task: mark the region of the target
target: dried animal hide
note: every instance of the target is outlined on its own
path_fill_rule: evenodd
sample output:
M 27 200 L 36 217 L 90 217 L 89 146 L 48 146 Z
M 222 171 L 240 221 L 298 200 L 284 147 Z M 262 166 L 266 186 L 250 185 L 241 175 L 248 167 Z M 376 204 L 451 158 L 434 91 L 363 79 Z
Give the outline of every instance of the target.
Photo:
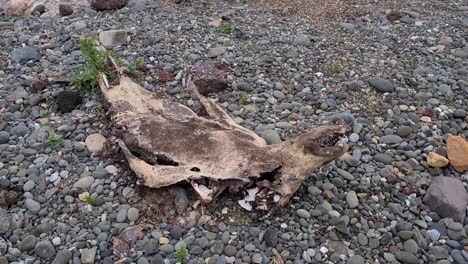
M 217 104 L 201 95 L 191 80 L 187 80 L 187 86 L 204 107 L 208 115 L 201 117 L 185 106 L 168 100 L 160 99 L 131 80 L 113 63 L 119 74 L 118 85 L 110 84 L 105 75 L 101 75 L 100 84 L 104 97 L 109 104 L 112 122 L 118 127 L 122 128 L 118 142 L 140 183 L 149 187 L 158 188 L 175 184 L 185 181 L 191 184 L 203 202 L 212 202 L 222 191 L 240 192 L 247 195 L 244 199 L 239 201 L 240 205 L 247 209 L 267 210 L 285 205 L 310 174 L 325 164 L 341 156 L 347 149 L 346 145 L 337 143 L 346 130 L 344 126 L 334 125 L 318 127 L 293 139 L 274 145 L 267 145 L 263 139 L 253 132 L 235 123 Z

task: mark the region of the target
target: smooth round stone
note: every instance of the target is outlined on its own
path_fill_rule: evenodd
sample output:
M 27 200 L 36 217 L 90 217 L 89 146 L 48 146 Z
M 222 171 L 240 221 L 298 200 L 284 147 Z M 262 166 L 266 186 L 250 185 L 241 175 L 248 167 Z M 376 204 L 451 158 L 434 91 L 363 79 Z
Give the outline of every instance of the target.
M 252 262 L 258 264 L 262 263 L 263 259 L 263 258 L 259 253 L 255 253 L 252 257 Z
M 355 192 L 353 191 L 348 191 L 348 192 L 346 196 L 346 201 L 350 209 L 353 209 L 359 206 L 359 201 L 357 196 Z
M 365 260 L 362 256 L 358 255 L 353 255 L 355 256 L 350 257 L 346 263 L 349 264 L 365 264 Z
M 413 132 L 411 127 L 407 126 L 402 126 L 400 127 L 399 127 L 396 133 L 398 136 L 402 137 L 406 137 L 412 134 L 412 132 Z
M 159 247 L 161 251 L 167 254 L 173 253 L 175 250 L 174 246 L 170 244 L 165 244 L 163 245 L 162 245 Z
M 447 227 L 448 229 L 456 231 L 461 231 L 463 229 L 463 225 L 461 223 L 457 222 L 454 222 L 450 223 Z
M 129 209 L 128 209 L 127 213 L 127 217 L 129 221 L 134 222 L 139 218 L 139 213 L 138 209 L 137 209 L 133 207 Z
M 357 237 L 358 241 L 359 244 L 363 246 L 367 246 L 368 244 L 368 238 L 365 234 L 361 233 L 359 233 Z
M 124 222 L 127 217 L 127 209 L 123 208 L 119 210 L 116 217 L 116 221 L 120 223 Z
M 19 248 L 22 252 L 28 252 L 35 248 L 37 241 L 37 240 L 36 236 L 32 235 L 28 235 L 22 240 L 20 245 Z
M 410 264 L 416 264 L 418 263 L 418 259 L 414 254 L 407 252 L 403 251 L 399 251 L 395 253 L 396 259 L 403 263 Z
M 105 141 L 106 141 L 106 138 L 100 134 L 96 133 L 97 134 L 92 134 L 88 136 L 85 140 L 85 144 L 89 151 L 92 152 L 100 152 L 103 150 Z
M 0 131 L 0 144 L 5 144 L 9 142 L 9 140 L 10 134 L 8 132 L 4 131 Z
M 235 256 L 237 252 L 237 250 L 234 246 L 230 245 L 226 245 L 228 246 L 225 246 L 224 250 L 224 254 L 229 257 L 231 256 Z
M 61 240 L 60 237 L 56 237 L 52 239 L 52 244 L 56 246 L 60 245 L 61 244 Z
M 307 253 L 311 258 L 315 257 L 316 253 L 316 251 L 314 249 L 310 248 L 306 250 Z
M 31 199 L 26 199 L 25 203 L 25 207 L 33 213 L 38 213 L 40 211 L 41 207 L 40 203 Z
M 26 192 L 28 192 L 34 189 L 35 185 L 35 182 L 30 180 L 31 181 L 27 181 L 23 186 L 23 190 Z
M 413 254 L 417 254 L 419 250 L 419 247 L 415 240 L 411 239 L 404 241 L 403 249 L 408 252 Z
M 311 195 L 316 196 L 320 195 L 322 193 L 322 189 L 321 191 L 318 187 L 312 185 L 310 186 L 309 186 L 307 190 L 308 190 L 308 191 Z
M 298 209 L 296 212 L 299 217 L 308 219 L 309 217 L 310 219 L 310 213 L 306 210 L 302 209 Z
M 353 143 L 357 143 L 359 140 L 359 135 L 355 133 L 352 133 L 349 137 L 349 141 Z

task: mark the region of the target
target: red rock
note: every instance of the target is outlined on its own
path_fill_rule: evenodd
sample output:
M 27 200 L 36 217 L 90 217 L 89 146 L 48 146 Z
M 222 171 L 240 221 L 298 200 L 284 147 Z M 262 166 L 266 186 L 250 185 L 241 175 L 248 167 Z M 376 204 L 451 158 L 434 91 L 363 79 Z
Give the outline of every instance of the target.
M 228 84 L 227 79 L 227 71 L 225 70 L 226 66 L 219 64 L 204 63 L 198 66 L 195 72 L 193 80 L 198 89 L 201 94 L 206 96 L 211 93 L 215 93 L 224 91 L 227 87 Z
M 89 3 L 91 8 L 98 11 L 110 10 L 114 10 L 123 8 L 124 7 L 128 4 L 128 0 L 88 0 Z
M 163 69 L 156 69 L 154 72 L 155 76 L 159 81 L 164 83 L 169 82 L 173 78 L 172 74 L 168 71 Z
M 393 22 L 402 18 L 402 14 L 400 12 L 394 11 L 392 12 L 387 15 L 387 19 L 392 22 Z
M 450 163 L 454 168 L 458 172 L 462 173 L 468 170 L 468 143 L 465 139 L 460 136 L 450 136 L 447 141 L 447 153 Z

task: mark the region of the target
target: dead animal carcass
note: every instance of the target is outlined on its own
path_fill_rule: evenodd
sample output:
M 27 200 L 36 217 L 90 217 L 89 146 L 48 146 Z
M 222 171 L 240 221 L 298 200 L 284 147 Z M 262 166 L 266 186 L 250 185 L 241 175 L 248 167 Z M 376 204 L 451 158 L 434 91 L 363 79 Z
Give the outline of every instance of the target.
M 337 143 L 346 130 L 344 126 L 334 125 L 318 127 L 293 139 L 274 145 L 267 145 L 263 139 L 253 132 L 235 123 L 217 104 L 201 95 L 191 80 L 187 78 L 187 86 L 206 110 L 207 116 L 199 116 L 186 106 L 167 100 L 159 99 L 124 75 L 122 70 L 113 64 L 120 76 L 117 84 L 111 85 L 105 75 L 101 75 L 100 87 L 104 96 L 110 107 L 111 119 L 115 126 L 121 128 L 118 142 L 140 183 L 151 188 L 159 188 L 185 181 L 191 184 L 203 202 L 211 202 L 222 192 L 227 189 L 232 192 L 243 192 L 247 196 L 238 203 L 249 210 L 253 205 L 256 209 L 265 210 L 280 206 L 284 206 L 311 173 L 318 170 L 321 166 L 341 156 L 347 149 L 346 145 Z

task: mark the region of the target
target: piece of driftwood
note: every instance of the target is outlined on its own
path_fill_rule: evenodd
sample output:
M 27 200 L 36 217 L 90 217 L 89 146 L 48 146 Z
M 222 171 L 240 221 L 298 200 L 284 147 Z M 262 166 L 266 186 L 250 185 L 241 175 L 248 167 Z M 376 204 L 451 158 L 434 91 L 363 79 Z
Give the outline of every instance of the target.
M 124 71 L 113 63 L 119 77 L 115 83 L 110 83 L 105 75 L 101 75 L 100 86 L 105 99 L 109 104 L 111 120 L 119 128 L 118 142 L 128 161 L 130 167 L 136 174 L 141 184 L 153 188 L 158 188 L 188 181 L 198 194 L 203 202 L 211 202 L 223 191 L 239 192 L 246 197 L 238 202 L 242 207 L 249 209 L 269 210 L 274 206 L 284 206 L 310 174 L 325 164 L 341 156 L 347 149 L 346 145 L 337 143 L 346 130 L 344 126 L 334 125 L 318 127 L 293 139 L 274 145 L 267 145 L 265 141 L 255 133 L 235 123 L 217 104 L 201 95 L 191 80 L 187 78 L 187 87 L 200 102 L 206 111 L 207 116 L 200 116 L 184 105 L 167 100 L 156 98 L 154 94 L 141 87 L 124 74 Z

